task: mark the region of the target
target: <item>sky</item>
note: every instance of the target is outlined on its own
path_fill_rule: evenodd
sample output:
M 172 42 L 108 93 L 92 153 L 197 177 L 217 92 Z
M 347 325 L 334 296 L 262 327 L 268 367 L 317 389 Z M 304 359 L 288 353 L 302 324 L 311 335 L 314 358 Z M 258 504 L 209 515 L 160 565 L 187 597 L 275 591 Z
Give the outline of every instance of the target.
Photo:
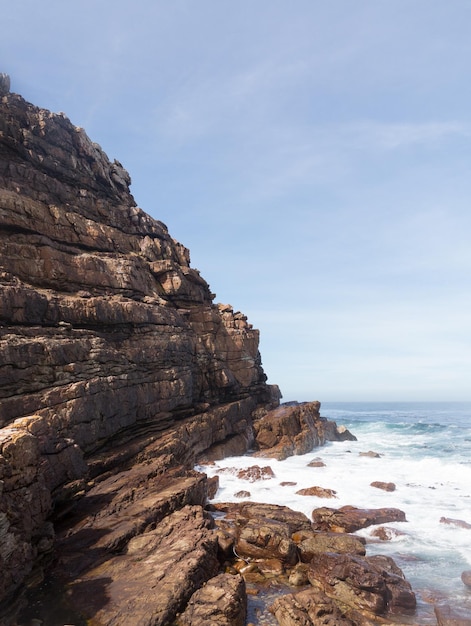
M 471 148 L 471 2 L 467 0 L 242 0 L 1 0 L 0 71 L 10 74 L 12 90 L 34 104 L 66 115 L 130 172 L 132 192 L 140 208 L 167 225 L 172 236 L 190 249 L 192 266 L 199 269 L 219 301 L 245 313 L 261 334 L 260 351 L 268 382 L 280 385 L 284 400 L 357 401 L 471 401 Z

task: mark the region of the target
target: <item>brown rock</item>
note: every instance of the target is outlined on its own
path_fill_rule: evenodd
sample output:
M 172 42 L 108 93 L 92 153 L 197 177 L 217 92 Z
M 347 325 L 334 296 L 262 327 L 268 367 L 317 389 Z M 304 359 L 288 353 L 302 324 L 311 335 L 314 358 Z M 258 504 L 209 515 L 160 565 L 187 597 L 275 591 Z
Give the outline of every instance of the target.
M 235 493 L 234 492 L 234 497 L 239 498 L 247 498 L 251 496 L 251 493 L 248 491 L 242 490 Z
M 312 514 L 312 518 L 316 529 L 324 531 L 345 532 L 351 533 L 371 525 L 391 522 L 396 521 L 406 521 L 405 514 L 401 510 L 393 508 L 367 509 L 361 509 L 351 506 L 345 506 L 338 509 L 333 509 L 325 507 L 315 509 Z
M 330 553 L 314 554 L 310 564 L 308 574 L 311 584 L 337 603 L 355 610 L 369 613 L 373 615 L 396 614 L 414 614 L 416 606 L 416 600 L 409 583 L 405 580 L 402 572 L 389 557 L 382 556 L 364 557 L 352 555 Z
M 176 626 L 207 626 L 214 623 L 220 626 L 244 626 L 246 620 L 247 604 L 244 579 L 239 575 L 220 574 L 207 582 L 205 586 L 195 592 L 192 596 L 185 610 L 177 619 L 175 623 Z
M 311 487 L 302 489 L 297 491 L 296 494 L 306 496 L 315 496 L 321 498 L 336 498 L 336 491 L 334 490 L 321 487 L 317 486 L 313 486 Z
M 214 476 L 212 477 L 207 479 L 207 483 L 208 497 L 210 499 L 214 498 L 219 488 L 219 478 L 218 476 Z
M 236 544 L 236 550 L 238 555 L 244 557 L 251 557 L 261 559 L 279 559 L 284 563 L 293 565 L 297 560 L 297 552 L 295 543 L 291 540 L 291 534 L 287 525 L 279 521 L 273 519 L 259 518 L 255 517 L 248 520 L 246 524 L 240 527 L 238 532 Z
M 280 486 L 296 486 L 297 484 L 296 482 L 292 481 L 284 481 L 280 483 Z
M 337 606 L 333 600 L 329 598 L 319 590 L 315 589 L 307 589 L 295 594 L 286 594 L 276 599 L 270 609 L 277 619 L 279 626 L 314 626 L 322 624 L 326 626 L 357 626 L 359 622 L 354 622 L 347 617 L 344 612 Z
M 308 467 L 314 467 L 316 468 L 321 467 L 325 467 L 325 463 L 320 459 L 313 459 L 308 465 Z
M 207 283 L 191 265 L 189 251 L 170 236 L 166 226 L 137 207 L 129 189 L 130 177 L 118 161 L 111 162 L 98 145 L 63 115 L 35 107 L 9 91 L 9 77 L 0 75 L 0 338 L 0 427 L 0 480 L 4 481 L 0 509 L 0 541 L 6 548 L 0 571 L 0 600 L 18 590 L 44 548 L 44 526 L 52 511 L 76 499 L 89 488 L 89 481 L 159 456 L 159 468 L 183 464 L 189 467 L 207 450 L 245 452 L 253 440 L 252 421 L 256 412 L 279 405 L 279 389 L 267 385 L 258 349 L 259 335 L 243 314 L 228 306 L 217 306 Z M 128 518 L 117 526 L 134 526 Z
M 303 454 L 309 452 L 313 447 L 321 445 L 330 440 L 341 440 L 340 437 L 345 437 L 345 433 L 339 434 L 335 422 L 331 422 L 320 416 L 320 402 L 307 403 L 282 405 L 266 414 L 254 424 L 255 436 L 255 442 L 259 449 L 259 456 L 271 457 L 282 460 L 293 454 Z
M 462 582 L 468 587 L 471 587 L 471 570 L 467 570 L 462 572 L 461 577 Z
M 305 563 L 309 563 L 315 554 L 326 552 L 331 552 L 353 554 L 364 556 L 366 552 L 365 545 L 365 539 L 345 533 L 311 532 L 313 533 L 304 533 L 301 541 L 297 543 L 301 560 Z M 293 536 L 294 541 L 296 536 Z
M 360 451 L 359 456 L 366 457 L 375 458 L 379 458 L 382 456 L 378 453 L 373 451 L 370 451 L 366 452 L 361 452 Z
M 394 528 L 382 527 L 377 528 L 372 531 L 370 536 L 378 539 L 381 541 L 389 541 L 396 537 L 405 534 L 400 531 Z
M 237 520 L 238 523 L 243 524 L 245 520 L 249 520 L 253 518 L 262 518 L 274 520 L 285 524 L 288 529 L 290 536 L 297 532 L 306 531 L 310 532 L 312 529 L 312 525 L 306 515 L 300 512 L 292 510 L 288 507 L 279 505 L 253 502 L 245 502 L 243 503 L 221 503 L 215 504 L 215 509 L 226 513 L 226 521 L 231 518 Z
M 289 575 L 288 581 L 290 585 L 295 586 L 305 586 L 309 584 L 308 573 L 308 566 L 304 563 L 297 563 L 292 569 Z
M 469 615 L 469 611 L 462 611 L 458 608 L 452 608 L 448 605 L 434 606 L 435 614 L 438 626 L 471 626 L 471 616 Z
M 389 492 L 391 492 L 395 491 L 396 487 L 396 485 L 392 482 L 373 481 L 375 482 L 370 483 L 370 486 Z
M 282 576 L 285 572 L 285 570 L 282 560 L 273 558 L 271 559 L 261 559 L 257 560 L 257 566 L 260 572 L 267 578 L 274 578 Z
M 240 479 L 246 480 L 250 482 L 255 482 L 261 480 L 267 480 L 276 476 L 270 466 L 262 467 L 256 466 L 252 466 L 244 469 L 237 471 L 236 476 Z
M 68 600 L 89 619 L 99 624 L 129 625 L 131 615 L 133 620 L 139 619 L 141 624 L 166 626 L 174 620 L 177 613 L 183 609 L 194 592 L 206 581 L 217 574 L 219 566 L 216 556 L 217 544 L 215 535 L 209 530 L 210 522 L 200 507 L 190 506 L 177 511 L 164 519 L 156 528 L 131 539 L 125 552 L 101 562 L 95 559 L 88 569 L 81 572 L 80 578 L 70 582 Z
M 440 519 L 440 523 L 457 526 L 457 527 L 465 529 L 471 529 L 471 524 L 463 520 L 449 518 L 447 517 L 441 517 Z

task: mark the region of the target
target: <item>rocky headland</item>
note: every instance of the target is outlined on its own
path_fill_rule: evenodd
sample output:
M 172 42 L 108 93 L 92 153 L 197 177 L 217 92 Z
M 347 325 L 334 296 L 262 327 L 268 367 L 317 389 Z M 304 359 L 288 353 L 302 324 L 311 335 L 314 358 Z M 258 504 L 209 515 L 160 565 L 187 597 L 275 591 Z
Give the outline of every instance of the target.
M 217 304 L 205 279 L 191 266 L 189 251 L 171 237 L 166 226 L 137 207 L 129 188 L 131 178 L 119 162 L 113 161 L 65 116 L 36 107 L 10 91 L 9 77 L 0 74 L 0 624 L 4 626 L 86 624 L 95 626 L 244 625 L 247 620 L 247 596 L 260 593 L 274 582 L 279 592 L 270 609 L 281 626 L 319 624 L 412 624 L 416 598 L 398 567 L 387 557 L 365 557 L 364 542 L 350 533 L 365 525 L 403 519 L 398 510 L 317 509 L 311 518 L 283 507 L 242 502 L 213 506 L 207 502 L 218 485 L 194 466 L 252 450 L 254 457 L 282 458 L 303 453 L 330 440 L 346 440 L 353 436 L 321 416 L 319 402 L 281 405 L 279 388 L 267 384 L 258 348 L 259 334 L 243 314 L 227 304 Z

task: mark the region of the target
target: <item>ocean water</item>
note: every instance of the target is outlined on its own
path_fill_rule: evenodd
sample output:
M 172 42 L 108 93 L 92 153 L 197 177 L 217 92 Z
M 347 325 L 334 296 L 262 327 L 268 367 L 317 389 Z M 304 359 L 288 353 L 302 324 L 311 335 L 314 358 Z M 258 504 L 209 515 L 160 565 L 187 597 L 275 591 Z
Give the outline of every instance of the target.
M 294 456 L 282 461 L 244 456 L 227 458 L 202 469 L 210 476 L 219 474 L 220 487 L 213 501 L 220 502 L 237 500 L 234 494 L 243 489 L 251 494 L 246 500 L 286 505 L 310 516 L 313 509 L 323 506 L 336 508 L 346 505 L 368 508 L 395 507 L 405 511 L 407 521 L 382 525 L 394 530 L 392 540 L 380 541 L 373 536 L 374 526 L 359 531 L 367 540 L 367 555 L 382 554 L 392 556 L 403 571 L 416 593 L 418 604 L 416 624 L 436 624 L 432 604 L 447 603 L 471 615 L 471 591 L 461 582 L 461 572 L 471 569 L 471 529 L 455 523 L 443 523 L 442 518 L 464 522 L 471 526 L 471 403 L 324 403 L 321 408 L 321 415 L 344 425 L 358 438 L 357 442 L 331 442 L 304 455 Z M 238 479 L 229 468 L 243 468 L 251 465 L 270 466 L 275 474 L 273 478 L 252 483 Z M 315 485 L 336 491 L 336 499 L 296 495 L 297 490 Z M 371 486 L 372 481 L 394 482 L 396 491 L 387 492 Z M 322 459 L 325 467 L 307 467 L 312 459 Z M 359 454 L 368 451 L 376 452 L 380 457 L 370 457 Z M 280 486 L 281 482 L 296 482 L 294 486 Z

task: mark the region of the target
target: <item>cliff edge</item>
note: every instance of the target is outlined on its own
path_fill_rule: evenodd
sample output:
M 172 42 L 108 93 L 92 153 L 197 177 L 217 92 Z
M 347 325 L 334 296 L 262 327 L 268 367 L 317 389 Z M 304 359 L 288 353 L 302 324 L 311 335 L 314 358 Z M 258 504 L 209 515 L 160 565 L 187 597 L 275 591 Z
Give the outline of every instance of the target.
M 216 304 L 207 283 L 191 265 L 189 251 L 171 237 L 166 226 L 137 207 L 129 190 L 130 177 L 118 161 L 111 162 L 98 145 L 64 116 L 36 107 L 10 91 L 9 77 L 0 73 L 0 626 L 16 626 L 34 623 L 159 626 L 213 623 L 244 626 L 247 610 L 246 581 L 233 569 L 236 537 L 217 525 L 207 505 L 218 484 L 193 468 L 199 463 L 256 449 L 259 456 L 282 459 L 291 454 L 302 454 L 326 441 L 351 439 L 351 434 L 320 416 L 318 402 L 279 406 L 280 390 L 267 384 L 258 348 L 260 334 L 230 305 Z M 294 566 L 299 549 L 285 537 L 291 527 L 278 527 L 297 514 L 271 509 L 257 516 L 253 541 L 265 543 L 265 518 L 282 515 L 283 520 L 271 519 L 275 539 L 290 550 L 278 554 L 280 573 Z
M 180 437 L 178 462 L 191 464 L 198 452 L 237 435 L 250 438 L 251 415 L 259 406 L 278 402 L 278 388 L 267 386 L 258 350 L 259 334 L 232 306 L 215 304 L 207 283 L 191 265 L 189 251 L 170 236 L 165 225 L 138 208 L 129 190 L 130 177 L 118 161 L 111 162 L 98 145 L 90 140 L 84 130 L 73 125 L 66 116 L 34 106 L 9 90 L 9 78 L 2 74 L 0 94 L 0 390 L 0 475 L 2 491 L 0 505 L 0 598 L 18 589 L 51 538 L 51 527 L 47 520 L 55 507 L 87 488 L 94 476 L 124 465 L 156 438 L 182 423 L 209 424 L 194 436 Z M 120 453 L 104 454 L 114 446 Z

